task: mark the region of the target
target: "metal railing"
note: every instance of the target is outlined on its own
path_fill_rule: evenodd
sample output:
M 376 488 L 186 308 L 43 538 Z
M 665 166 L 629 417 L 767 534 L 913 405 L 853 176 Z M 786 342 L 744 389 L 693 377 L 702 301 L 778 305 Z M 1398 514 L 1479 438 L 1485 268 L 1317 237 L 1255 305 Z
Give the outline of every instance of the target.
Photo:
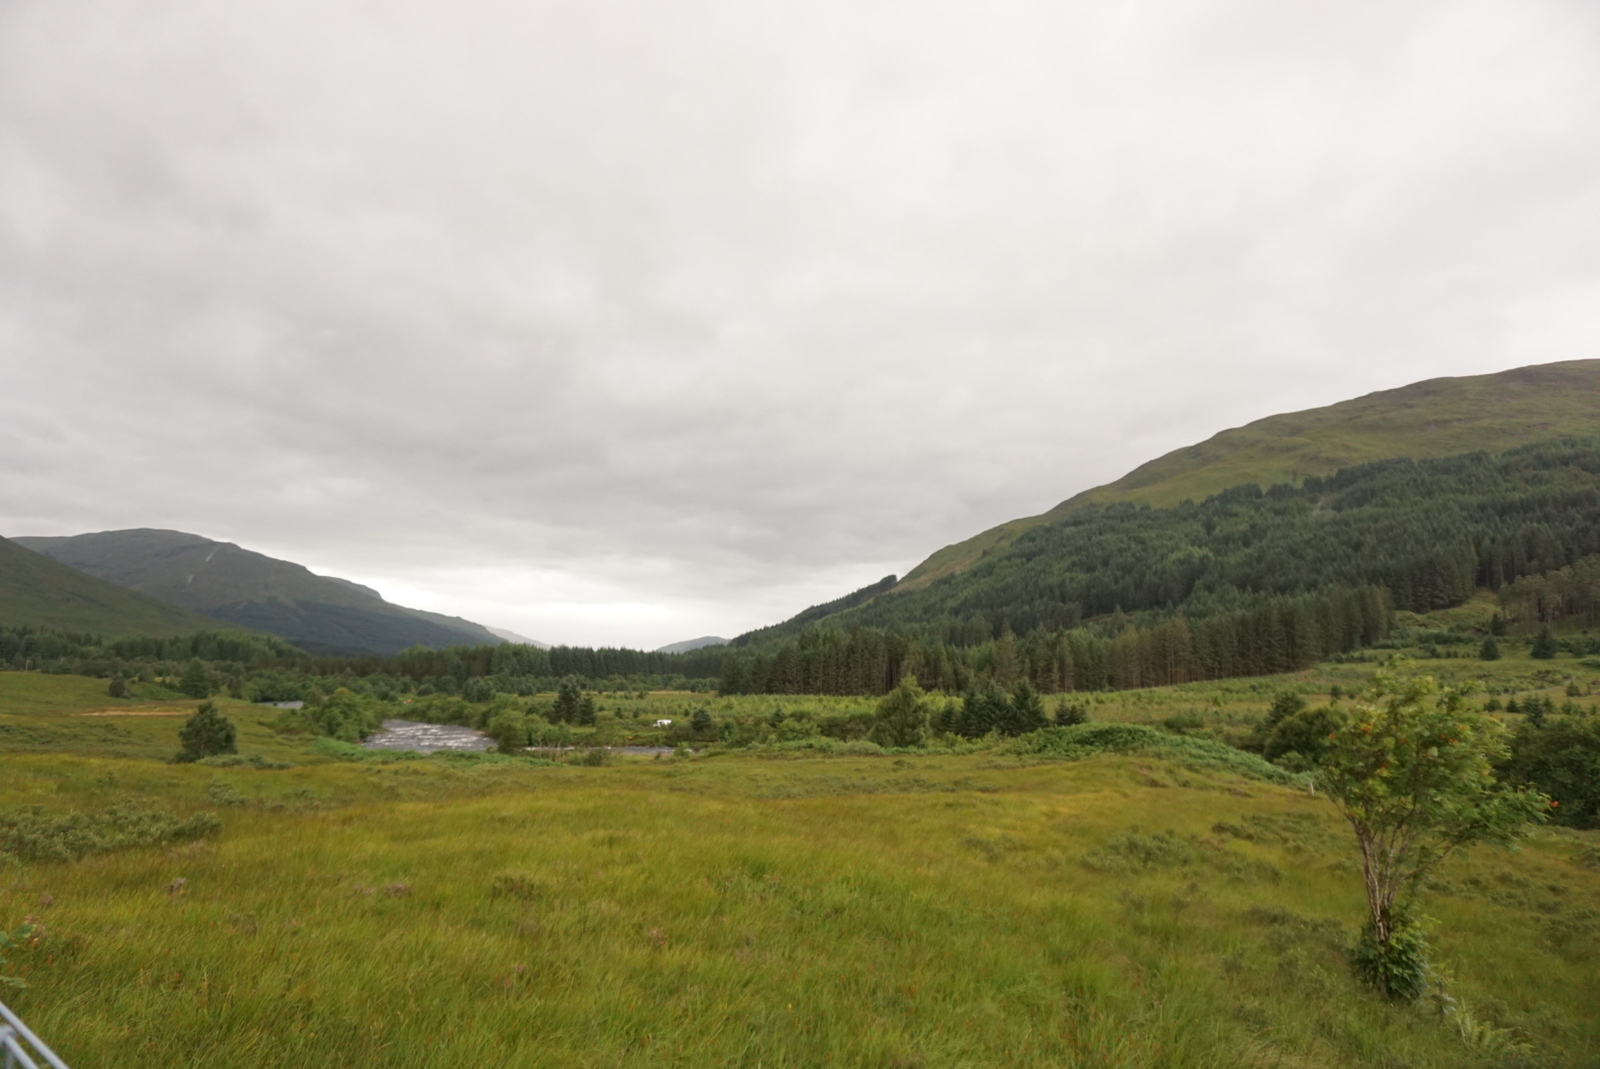
M 3 1056 L 0 1065 L 7 1069 L 41 1069 L 41 1062 L 52 1069 L 68 1069 L 65 1063 L 58 1057 L 11 1011 L 0 1002 L 0 1052 Z

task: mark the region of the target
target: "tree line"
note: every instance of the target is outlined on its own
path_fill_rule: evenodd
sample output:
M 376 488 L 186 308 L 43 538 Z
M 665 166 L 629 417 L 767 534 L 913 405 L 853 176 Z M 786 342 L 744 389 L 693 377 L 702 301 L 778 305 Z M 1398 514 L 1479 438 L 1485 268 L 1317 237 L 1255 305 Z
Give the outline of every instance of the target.
M 883 628 L 810 626 L 794 637 L 763 648 L 729 651 L 724 658 L 718 690 L 725 694 L 886 694 L 908 676 L 925 689 L 962 694 L 989 680 L 1008 690 L 1023 680 L 1042 693 L 1149 687 L 1236 676 L 1272 674 L 1305 668 L 1330 655 L 1367 647 L 1389 635 L 1394 615 L 1386 591 L 1376 586 L 1360 586 L 1291 597 L 1265 598 L 1249 609 L 1192 619 L 1151 613 L 1134 620 L 1120 613 L 1095 625 L 1053 629 L 1038 628 L 1020 637 L 1007 630 L 996 639 L 969 646 Z

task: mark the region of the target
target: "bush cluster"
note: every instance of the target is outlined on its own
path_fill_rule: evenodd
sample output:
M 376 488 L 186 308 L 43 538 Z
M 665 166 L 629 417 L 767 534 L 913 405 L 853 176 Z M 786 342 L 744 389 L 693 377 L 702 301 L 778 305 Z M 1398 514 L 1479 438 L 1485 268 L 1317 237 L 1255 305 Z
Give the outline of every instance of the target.
M 222 825 L 214 813 L 203 812 L 186 819 L 137 802 L 125 802 L 94 812 L 49 816 L 38 806 L 0 815 L 0 857 L 24 861 L 71 861 L 90 855 L 132 848 L 191 841 L 216 834 Z

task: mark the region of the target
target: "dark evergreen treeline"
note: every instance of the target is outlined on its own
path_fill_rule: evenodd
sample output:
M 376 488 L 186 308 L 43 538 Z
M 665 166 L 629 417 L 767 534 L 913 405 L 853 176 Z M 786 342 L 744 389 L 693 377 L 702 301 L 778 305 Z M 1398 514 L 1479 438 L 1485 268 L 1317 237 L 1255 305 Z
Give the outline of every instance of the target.
M 997 639 L 967 646 L 885 629 L 814 627 L 770 647 L 726 654 L 718 690 L 722 693 L 885 694 L 909 674 L 924 688 L 959 694 L 990 680 L 1008 689 L 1023 680 L 1044 693 L 1169 685 L 1206 679 L 1279 673 L 1308 667 L 1326 656 L 1372 645 L 1388 635 L 1393 617 L 1385 590 L 1366 586 L 1298 596 L 1261 599 L 1253 608 L 1194 619 L 1149 612 L 1135 619 L 1119 614 L 1094 626 L 1035 630 L 1020 638 L 1007 630 Z
M 587 680 L 681 676 L 685 678 L 716 678 L 720 672 L 722 652 L 720 646 L 673 654 L 610 647 L 596 648 L 556 646 L 548 649 L 516 644 L 505 644 L 497 646 L 453 647 L 442 651 L 416 646 L 374 666 L 377 670 L 419 681 L 450 676 L 462 681 L 477 676 L 525 676 L 544 678 L 580 677 Z
M 181 662 L 196 658 L 206 661 L 223 661 L 246 665 L 275 663 L 305 656 L 299 650 L 279 638 L 238 632 L 206 632 L 164 639 L 148 638 L 101 639 L 94 635 L 60 631 L 44 628 L 0 626 L 0 665 L 18 668 L 32 667 L 66 658 L 91 658 L 96 660 Z
M 235 632 L 209 632 L 165 639 L 141 638 L 109 640 L 93 635 L 26 627 L 0 627 L 0 669 L 63 672 L 146 681 L 181 675 L 195 660 L 206 664 L 211 691 L 223 689 L 257 700 L 295 700 L 321 681 L 367 680 L 376 690 L 458 694 L 488 680 L 501 691 L 524 694 L 555 689 L 561 680 L 572 678 L 615 687 L 632 686 L 688 687 L 720 676 L 722 652 L 719 647 L 672 655 L 615 648 L 536 647 L 510 644 L 432 649 L 417 646 L 394 656 L 331 657 L 310 655 L 275 637 Z

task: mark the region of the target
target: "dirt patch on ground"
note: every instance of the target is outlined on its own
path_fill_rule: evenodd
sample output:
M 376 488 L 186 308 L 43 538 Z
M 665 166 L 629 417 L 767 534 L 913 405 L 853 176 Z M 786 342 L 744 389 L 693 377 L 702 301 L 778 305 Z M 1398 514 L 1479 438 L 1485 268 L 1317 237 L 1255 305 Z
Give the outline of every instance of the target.
M 87 717 L 122 716 L 137 717 L 167 717 L 190 716 L 195 711 L 193 707 L 125 707 L 102 709 L 82 712 L 75 715 Z

